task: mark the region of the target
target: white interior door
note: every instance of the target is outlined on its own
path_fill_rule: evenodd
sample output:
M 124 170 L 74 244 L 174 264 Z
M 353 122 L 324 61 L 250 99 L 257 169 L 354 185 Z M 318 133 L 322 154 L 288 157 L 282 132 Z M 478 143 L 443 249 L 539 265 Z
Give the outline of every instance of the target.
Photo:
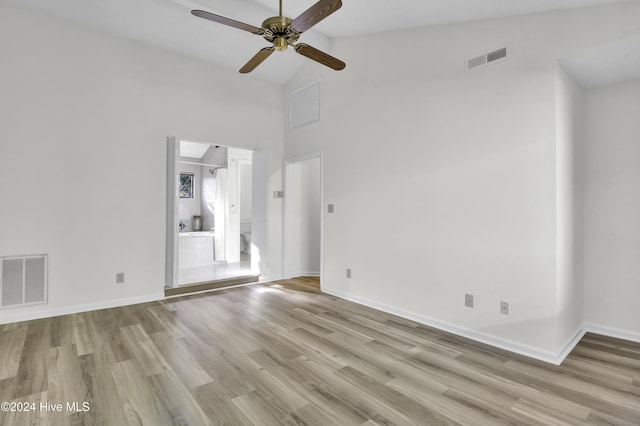
M 166 249 L 165 272 L 165 284 L 170 287 L 174 287 L 178 285 L 178 220 L 177 216 L 179 179 L 178 175 L 180 154 L 180 141 L 175 137 L 169 137 L 167 140 L 167 180 L 166 223 Z
M 251 237 L 252 244 L 251 251 L 251 266 L 253 271 L 262 275 L 267 275 L 269 266 L 268 241 L 268 209 L 269 205 L 268 201 L 269 181 L 269 158 L 268 151 L 260 150 L 253 151 L 252 162 L 252 214 Z

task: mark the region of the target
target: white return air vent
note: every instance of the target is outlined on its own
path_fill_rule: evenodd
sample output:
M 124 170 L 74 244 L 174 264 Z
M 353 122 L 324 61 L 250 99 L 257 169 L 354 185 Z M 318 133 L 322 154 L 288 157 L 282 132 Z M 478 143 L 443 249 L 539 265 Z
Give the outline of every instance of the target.
M 320 123 L 321 119 L 321 105 L 320 90 L 321 88 L 320 81 L 315 81 L 305 86 L 290 93 L 289 98 L 289 129 L 292 130 Z
M 467 60 L 467 69 L 470 70 L 475 69 L 489 65 L 495 63 L 500 62 L 506 59 L 508 55 L 507 47 L 504 47 L 472 58 Z
M 44 303 L 47 303 L 47 273 L 48 255 L 29 255 L 26 256 L 0 257 L 0 307 L 2 308 Z

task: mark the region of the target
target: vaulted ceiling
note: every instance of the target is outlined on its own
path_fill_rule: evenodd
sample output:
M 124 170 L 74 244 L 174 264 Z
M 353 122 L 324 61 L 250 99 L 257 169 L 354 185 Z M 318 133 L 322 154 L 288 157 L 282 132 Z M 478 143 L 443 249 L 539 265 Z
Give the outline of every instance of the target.
M 278 0 L 33 0 L 5 0 L 12 3 L 124 37 L 166 49 L 232 70 L 238 70 L 257 52 L 268 44 L 262 38 L 252 34 L 197 18 L 190 14 L 191 9 L 200 9 L 221 15 L 256 26 L 268 17 L 278 15 Z M 342 8 L 302 36 L 301 41 L 323 50 L 329 50 L 329 38 L 347 36 L 457 22 L 534 13 L 555 10 L 594 6 L 640 0 L 343 0 Z M 248 78 L 258 78 L 278 84 L 285 84 L 306 59 L 290 49 L 285 52 L 278 52 L 252 72 Z M 318 0 L 283 0 L 283 15 L 295 18 Z

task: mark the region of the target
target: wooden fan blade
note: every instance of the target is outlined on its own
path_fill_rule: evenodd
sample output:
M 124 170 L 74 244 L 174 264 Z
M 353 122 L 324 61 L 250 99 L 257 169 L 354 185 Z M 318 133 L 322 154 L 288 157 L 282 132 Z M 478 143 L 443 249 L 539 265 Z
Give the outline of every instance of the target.
M 295 44 L 294 48 L 296 52 L 313 60 L 331 68 L 335 70 L 341 70 L 345 68 L 346 64 L 342 61 L 336 58 L 313 47 L 303 43 L 300 43 L 296 45 Z
M 241 73 L 248 73 L 255 69 L 259 65 L 268 57 L 275 51 L 274 47 L 267 47 L 262 49 L 247 62 L 239 71 Z
M 307 30 L 337 10 L 342 6 L 342 0 L 320 0 L 292 21 L 290 25 L 296 32 L 301 33 Z
M 263 29 L 228 18 L 208 12 L 200 10 L 192 10 L 191 13 L 195 16 L 225 25 L 229 26 L 256 34 L 261 35 L 264 33 Z

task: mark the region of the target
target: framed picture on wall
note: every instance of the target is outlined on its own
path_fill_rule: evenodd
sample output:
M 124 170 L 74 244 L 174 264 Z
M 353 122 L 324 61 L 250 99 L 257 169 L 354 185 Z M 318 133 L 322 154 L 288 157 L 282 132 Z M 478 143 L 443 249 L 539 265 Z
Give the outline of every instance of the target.
M 179 192 L 179 198 L 194 198 L 193 188 L 194 182 L 194 173 L 180 173 Z

